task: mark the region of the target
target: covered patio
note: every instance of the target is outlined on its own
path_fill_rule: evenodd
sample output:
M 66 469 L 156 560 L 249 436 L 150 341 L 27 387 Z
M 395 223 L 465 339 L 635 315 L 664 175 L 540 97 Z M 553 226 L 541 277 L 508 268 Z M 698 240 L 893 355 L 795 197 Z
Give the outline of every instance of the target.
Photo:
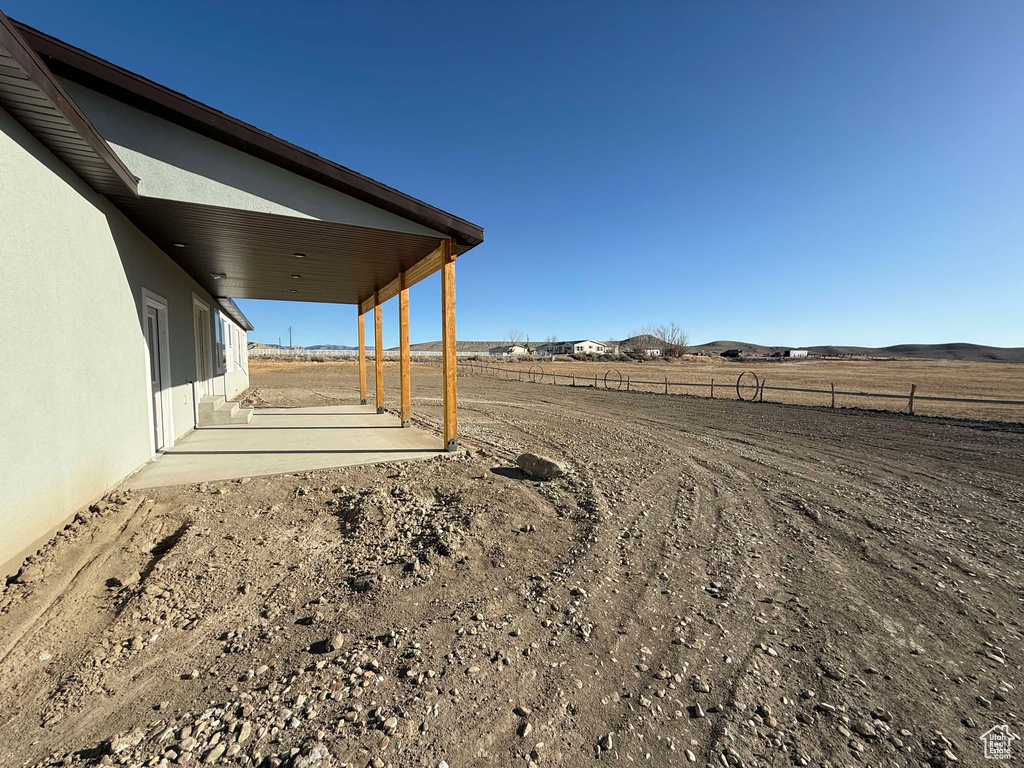
M 356 331 L 359 348 L 359 407 L 258 410 L 250 423 L 204 426 L 186 434 L 130 480 L 135 488 L 423 456 L 457 449 L 455 259 L 483 242 L 483 228 L 23 24 L 14 27 L 74 101 L 135 181 L 129 190 L 116 185 L 103 191 L 117 209 L 222 305 L 220 309 L 245 329 L 251 326 L 231 299 L 259 299 L 347 304 L 356 307 L 356 328 L 337 329 L 341 339 Z M 433 437 L 411 427 L 409 288 L 439 271 L 441 279 L 439 307 L 443 342 L 443 435 Z M 383 383 L 382 304 L 394 298 L 399 302 L 400 399 L 391 405 L 398 417 L 387 415 Z M 366 315 L 371 314 L 376 373 L 375 393 L 367 393 Z M 211 375 L 198 362 L 195 378 L 204 392 Z M 216 346 L 197 325 L 196 347 Z
M 202 427 L 180 440 L 157 460 L 146 465 L 128 481 L 127 487 L 137 489 L 234 479 L 250 476 L 292 473 L 378 462 L 432 458 L 442 452 L 436 437 L 415 428 L 403 428 L 398 418 L 388 413 L 378 414 L 374 405 L 352 405 L 297 408 L 259 408 L 250 423 Z

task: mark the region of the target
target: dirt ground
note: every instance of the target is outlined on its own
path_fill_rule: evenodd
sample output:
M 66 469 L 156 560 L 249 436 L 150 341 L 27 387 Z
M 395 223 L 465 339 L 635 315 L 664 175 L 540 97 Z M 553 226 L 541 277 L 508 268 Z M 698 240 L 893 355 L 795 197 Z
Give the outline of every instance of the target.
M 0 765 L 171 765 L 192 763 L 281 766 L 595 766 L 599 765 L 836 766 L 988 765 L 979 736 L 1003 723 L 1022 736 L 1024 431 L 1013 425 L 529 385 L 481 377 L 459 378 L 461 454 L 430 460 L 161 489 L 142 495 L 116 495 L 86 512 L 25 565 L 0 598 Z M 280 406 L 353 402 L 354 364 L 252 363 L 252 401 Z M 418 365 L 413 377 L 415 422 L 436 431 L 441 418 L 438 368 Z M 558 480 L 538 483 L 515 468 L 514 457 L 527 449 L 565 461 L 571 472 Z M 388 365 L 387 397 L 396 402 L 394 367 Z

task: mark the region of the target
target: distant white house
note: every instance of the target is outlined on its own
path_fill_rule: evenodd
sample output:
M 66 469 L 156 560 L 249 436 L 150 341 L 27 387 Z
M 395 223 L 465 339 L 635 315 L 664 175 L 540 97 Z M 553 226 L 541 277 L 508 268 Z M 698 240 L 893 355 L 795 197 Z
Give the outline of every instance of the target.
M 490 347 L 487 353 L 492 356 L 520 356 L 529 354 L 529 350 L 524 345 L 516 344 L 509 344 Z
M 605 344 L 591 340 L 575 340 L 577 341 L 553 342 L 546 343 L 537 347 L 536 354 L 549 356 L 563 354 L 569 355 L 576 354 L 587 354 L 602 355 L 607 352 L 607 347 Z
M 666 347 L 666 342 L 657 336 L 650 334 L 640 334 L 621 341 L 622 350 L 634 354 L 639 353 L 645 356 L 654 357 L 663 355 Z
M 794 358 L 806 358 L 808 355 L 808 350 L 804 349 L 792 349 L 790 350 L 786 350 L 784 354 L 785 357 Z

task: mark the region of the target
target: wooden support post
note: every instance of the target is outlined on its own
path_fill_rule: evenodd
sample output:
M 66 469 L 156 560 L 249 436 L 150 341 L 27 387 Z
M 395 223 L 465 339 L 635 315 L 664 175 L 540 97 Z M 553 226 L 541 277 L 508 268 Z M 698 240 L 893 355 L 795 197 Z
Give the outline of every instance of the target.
M 399 311 L 400 349 L 401 413 L 401 421 L 402 427 L 409 427 L 411 423 L 411 358 L 409 340 L 409 320 L 408 289 L 405 283 L 405 272 L 400 274 Z
M 916 384 L 912 384 L 910 389 L 908 411 L 909 415 L 914 415 L 914 399 L 916 388 Z
M 443 380 L 444 441 L 444 448 L 451 452 L 457 450 L 457 387 L 455 374 L 456 360 L 455 282 L 456 243 L 454 239 L 445 239 L 441 245 L 442 264 L 441 269 L 442 350 Z
M 665 394 L 668 395 L 669 393 L 669 385 L 668 380 L 666 375 L 665 380 Z
M 376 404 L 377 414 L 384 413 L 383 360 L 382 317 L 382 307 L 378 301 L 379 293 L 375 292 L 374 297 L 375 301 L 374 308 L 375 330 L 375 376 Z
M 358 315 L 357 323 L 358 329 L 358 358 L 360 397 L 360 403 L 365 405 L 367 401 L 366 359 L 365 346 L 365 314 L 361 310 Z
M 712 378 L 710 388 L 711 386 L 711 399 L 714 399 L 714 378 Z
M 831 408 L 835 409 L 835 387 L 834 382 L 831 382 Z

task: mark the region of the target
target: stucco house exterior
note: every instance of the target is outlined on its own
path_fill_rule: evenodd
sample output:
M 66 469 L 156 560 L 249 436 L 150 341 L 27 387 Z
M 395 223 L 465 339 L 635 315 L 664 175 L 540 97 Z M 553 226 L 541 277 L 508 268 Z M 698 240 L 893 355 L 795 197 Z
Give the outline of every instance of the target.
M 408 349 L 407 286 L 442 271 L 442 321 L 451 354 L 445 376 L 445 445 L 454 450 L 454 260 L 483 239 L 483 229 L 0 14 L 0 356 L 0 424 L 0 567 L 5 570 L 73 515 L 198 426 L 246 421 L 252 414 L 230 401 L 248 386 L 247 333 L 253 329 L 232 298 L 327 301 L 358 306 L 362 399 L 366 402 L 363 317 L 373 310 L 379 327 L 381 302 L 399 295 L 405 315 L 403 349 Z M 403 420 L 407 419 L 407 354 L 403 363 Z

